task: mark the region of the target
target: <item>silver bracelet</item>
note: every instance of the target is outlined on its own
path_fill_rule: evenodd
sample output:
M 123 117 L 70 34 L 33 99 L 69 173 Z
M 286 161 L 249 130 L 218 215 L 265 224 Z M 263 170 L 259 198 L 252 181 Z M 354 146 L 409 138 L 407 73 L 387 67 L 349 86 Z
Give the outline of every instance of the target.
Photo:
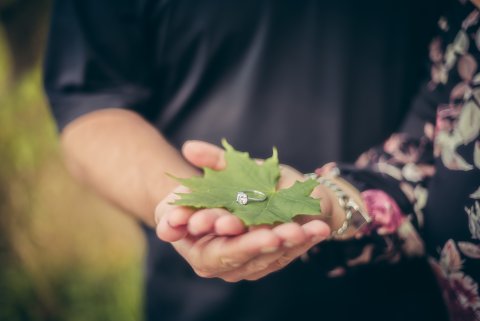
M 366 224 L 371 223 L 372 219 L 367 213 L 362 210 L 358 204 L 335 183 L 326 177 L 320 177 L 315 174 L 307 174 L 307 177 L 314 178 L 322 185 L 333 191 L 337 198 L 339 204 L 345 213 L 345 218 L 340 228 L 331 232 L 331 239 L 341 240 L 347 231 L 350 230 L 354 233 L 356 232 Z

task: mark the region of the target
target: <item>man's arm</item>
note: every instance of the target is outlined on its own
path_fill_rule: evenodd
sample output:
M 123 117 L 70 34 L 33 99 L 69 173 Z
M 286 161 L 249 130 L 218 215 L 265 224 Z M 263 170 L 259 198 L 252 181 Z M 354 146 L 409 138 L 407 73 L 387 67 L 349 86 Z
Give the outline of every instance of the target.
M 135 113 L 125 110 L 112 108 L 93 112 L 78 118 L 69 124 L 62 133 L 62 143 L 68 168 L 76 178 L 90 186 L 106 198 L 151 226 L 155 226 L 154 212 L 158 202 L 164 213 L 171 217 L 184 216 L 186 222 L 195 213 L 191 209 L 169 205 L 176 183 L 164 173 L 185 177 L 197 174 L 197 170 L 187 163 L 173 147 L 150 125 Z M 329 226 L 319 221 L 314 221 L 301 226 L 295 223 L 282 224 L 272 229 L 260 229 L 239 235 L 214 237 L 210 236 L 193 237 L 183 233 L 187 227 L 157 224 L 157 234 L 170 235 L 186 235 L 173 245 L 199 275 L 206 277 L 219 277 L 228 281 L 238 281 L 246 278 L 254 280 L 281 268 L 329 235 Z M 224 210 L 218 209 L 204 209 L 204 213 L 215 212 L 222 216 L 232 216 Z M 162 218 L 157 209 L 157 221 Z
M 150 226 L 155 227 L 154 214 L 155 206 L 170 192 L 179 184 L 164 174 L 169 173 L 179 177 L 189 177 L 199 172 L 186 162 L 175 148 L 171 146 L 159 132 L 136 113 L 123 109 L 110 108 L 93 112 L 78 118 L 69 124 L 60 135 L 67 166 L 72 174 L 80 181 L 90 186 L 105 198 Z

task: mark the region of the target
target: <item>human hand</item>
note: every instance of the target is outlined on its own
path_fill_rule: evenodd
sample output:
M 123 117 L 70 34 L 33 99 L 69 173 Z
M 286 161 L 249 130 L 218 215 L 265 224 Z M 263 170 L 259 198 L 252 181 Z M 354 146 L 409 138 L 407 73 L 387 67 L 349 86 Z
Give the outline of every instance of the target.
M 199 211 L 193 215 L 188 225 L 189 232 L 194 235 L 201 235 L 210 233 L 214 233 L 218 235 L 231 235 L 238 234 L 243 232 L 243 222 L 237 217 L 227 212 L 223 212 L 229 215 L 220 216 L 210 211 Z M 225 151 L 217 146 L 205 142 L 197 141 L 190 141 L 184 145 L 182 151 L 185 158 L 189 163 L 197 167 L 206 167 L 215 170 L 222 170 L 226 167 L 225 160 Z M 307 180 L 301 173 L 289 166 L 284 165 L 280 165 L 280 178 L 277 184 L 277 189 L 285 189 L 291 187 L 295 182 Z M 295 217 L 293 221 L 302 224 L 314 219 L 325 218 L 325 215 L 299 215 Z M 324 196 L 316 193 L 311 195 L 317 198 Z M 322 206 L 324 207 L 324 200 L 322 200 Z
M 278 225 L 272 228 L 256 227 L 245 233 L 245 228 L 242 222 L 235 216 L 223 209 L 205 209 L 197 211 L 190 208 L 175 206 L 170 203 L 177 197 L 173 192 L 158 205 L 156 210 L 157 234 L 162 240 L 172 242 L 177 251 L 185 258 L 197 274 L 204 277 L 218 277 L 228 281 L 255 280 L 280 269 L 304 253 L 315 244 L 324 239 L 330 234 L 330 229 L 326 224 L 318 220 L 314 220 L 301 225 L 297 223 L 286 223 Z M 193 142 L 184 147 L 184 156 L 196 166 L 203 166 L 219 169 L 224 169 L 223 150 L 213 145 L 200 142 Z M 282 170 L 282 176 L 278 187 L 285 188 L 292 185 L 296 180 L 303 179 L 302 175 L 293 169 L 285 167 Z M 174 192 L 186 192 L 185 187 L 180 187 Z
M 199 276 L 208 278 L 217 277 L 229 282 L 236 282 L 242 280 L 256 280 L 282 268 L 306 252 L 313 246 L 327 237 L 330 233 L 329 226 L 318 220 L 311 221 L 302 225 L 295 223 L 285 223 L 271 228 L 257 228 L 239 235 L 216 235 L 212 234 L 197 236 L 188 233 L 188 222 L 196 213 L 204 211 L 205 218 L 218 217 L 228 224 L 231 234 L 237 234 L 244 231 L 244 227 L 234 220 L 229 222 L 233 215 L 222 209 L 207 209 L 196 212 L 192 209 L 172 205 L 171 202 L 177 197 L 173 192 L 157 206 L 156 215 L 158 224 L 156 229 L 158 237 L 167 241 L 177 239 L 179 240 L 172 243 L 175 249 L 191 266 Z M 185 192 L 185 187 L 180 187 L 174 192 Z

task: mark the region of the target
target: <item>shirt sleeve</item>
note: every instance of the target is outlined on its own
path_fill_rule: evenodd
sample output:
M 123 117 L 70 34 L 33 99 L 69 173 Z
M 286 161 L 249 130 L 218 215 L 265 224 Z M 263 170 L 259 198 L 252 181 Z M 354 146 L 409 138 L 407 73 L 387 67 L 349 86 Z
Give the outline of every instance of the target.
M 107 108 L 128 108 L 142 113 L 151 92 L 149 84 L 149 56 L 141 14 L 141 8 L 138 1 L 124 0 L 115 1 L 111 0 L 102 1 L 88 0 L 58 0 L 54 3 L 44 69 L 44 87 L 55 119 L 60 130 L 77 117 L 96 110 Z
M 372 216 L 375 229 L 365 228 L 362 239 L 345 242 L 332 242 L 315 250 L 319 253 L 339 259 L 329 267 L 334 275 L 346 273 L 349 268 L 377 262 L 397 262 L 406 256 L 425 254 L 436 277 L 450 315 L 450 320 L 480 320 L 480 295 L 479 291 L 480 271 L 480 49 L 480 11 L 473 3 L 459 2 L 446 18 L 441 18 L 439 22 L 439 36 L 433 40 L 430 46 L 430 79 L 422 86 L 402 127 L 382 144 L 365 152 L 354 165 L 339 165 L 341 176 L 360 190 L 367 209 Z
M 371 225 L 362 227 L 357 236 L 362 235 L 361 239 L 327 243 L 316 250 L 321 252 L 320 259 L 325 256 L 336 257 L 335 261 L 330 260 L 329 265 L 323 264 L 331 275 L 342 275 L 349 271 L 366 264 L 385 263 L 396 263 L 405 258 L 425 255 L 425 248 L 422 231 L 424 221 L 422 209 L 426 202 L 431 178 L 435 172 L 435 159 L 433 154 L 435 114 L 436 105 L 428 88 L 429 84 L 425 84 L 414 100 L 412 108 L 400 130 L 390 136 L 383 144 L 373 147 L 361 155 L 355 164 L 337 164 L 341 177 L 359 190 L 372 220 Z M 317 173 L 323 173 L 320 168 Z
M 350 166 L 346 164 L 340 165 L 343 177 L 363 192 L 373 190 L 381 190 L 390 196 L 399 207 L 404 215 L 408 215 L 410 221 L 416 229 L 420 229 L 424 221 L 420 202 L 429 186 L 431 178 L 436 173 L 434 151 L 434 138 L 437 104 L 439 103 L 435 96 L 435 93 L 430 90 L 431 82 L 423 85 L 419 93 L 415 99 L 405 121 L 399 131 L 393 134 L 382 144 L 372 148 L 362 154 L 354 165 Z

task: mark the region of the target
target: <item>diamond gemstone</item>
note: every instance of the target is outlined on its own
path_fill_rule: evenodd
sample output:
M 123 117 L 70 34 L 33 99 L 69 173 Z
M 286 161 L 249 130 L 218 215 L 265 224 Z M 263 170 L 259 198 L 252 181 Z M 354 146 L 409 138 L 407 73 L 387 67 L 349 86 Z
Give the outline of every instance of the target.
M 242 192 L 238 192 L 237 195 L 236 201 L 241 205 L 246 205 L 248 202 L 248 197 L 246 193 Z

